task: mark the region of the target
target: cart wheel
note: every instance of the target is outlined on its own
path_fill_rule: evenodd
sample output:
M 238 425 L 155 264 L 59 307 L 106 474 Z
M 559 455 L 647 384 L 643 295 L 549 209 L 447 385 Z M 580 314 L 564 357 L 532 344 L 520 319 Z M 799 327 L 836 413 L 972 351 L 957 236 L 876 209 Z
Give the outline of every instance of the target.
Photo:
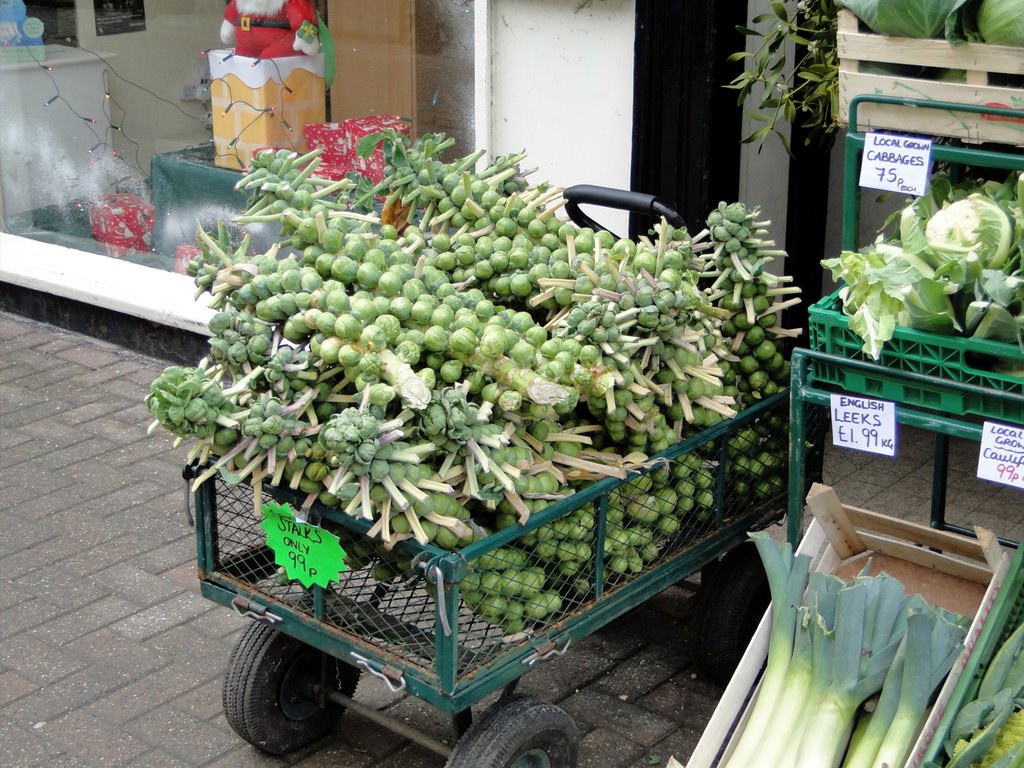
M 577 763 L 578 731 L 572 718 L 557 706 L 524 696 L 513 696 L 499 700 L 480 720 L 473 724 L 451 753 L 445 768 L 575 768 Z
M 222 690 L 222 701 L 227 721 L 239 736 L 263 752 L 276 755 L 289 753 L 318 739 L 331 729 L 342 712 L 342 707 L 330 702 L 323 708 L 306 693 L 320 680 L 322 652 L 263 623 L 253 622 L 248 625 L 239 638 L 230 656 Z M 358 670 L 333 658 L 328 659 L 327 678 L 341 694 L 352 695 L 358 682 Z
M 744 542 L 728 552 L 712 569 L 705 571 L 700 592 L 701 608 L 693 650 L 693 659 L 702 674 L 723 687 L 728 683 L 749 643 L 764 612 L 771 600 L 766 574 L 753 542 Z

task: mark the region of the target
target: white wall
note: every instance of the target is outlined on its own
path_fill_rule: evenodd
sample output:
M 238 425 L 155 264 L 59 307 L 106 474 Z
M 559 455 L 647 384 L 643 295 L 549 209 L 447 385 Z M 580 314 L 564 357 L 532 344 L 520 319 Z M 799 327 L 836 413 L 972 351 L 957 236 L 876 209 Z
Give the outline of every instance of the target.
M 124 109 L 123 136 L 115 136 L 115 146 L 132 168 L 137 164 L 148 177 L 150 159 L 158 142 L 161 152 L 171 148 L 161 144 L 168 141 L 180 145 L 209 143 L 212 134 L 201 123 L 187 115 L 203 116 L 205 109 L 198 101 L 179 101 L 178 86 L 195 81 L 195 61 L 205 49 L 220 47 L 219 32 L 224 10 L 224 0 L 145 0 L 146 31 L 96 36 L 93 0 L 77 0 L 79 45 L 90 50 L 116 53 L 112 66 L 116 73 L 107 76 L 112 98 Z M 120 111 L 114 108 L 114 118 L 120 117 Z
M 523 166 L 539 168 L 532 181 L 548 181 L 561 186 L 588 183 L 629 189 L 631 163 L 635 2 L 631 0 L 477 0 L 474 5 L 476 16 L 476 145 L 494 155 L 525 150 L 530 154 Z M 596 211 L 595 217 L 614 231 L 625 232 L 628 218 L 625 213 Z

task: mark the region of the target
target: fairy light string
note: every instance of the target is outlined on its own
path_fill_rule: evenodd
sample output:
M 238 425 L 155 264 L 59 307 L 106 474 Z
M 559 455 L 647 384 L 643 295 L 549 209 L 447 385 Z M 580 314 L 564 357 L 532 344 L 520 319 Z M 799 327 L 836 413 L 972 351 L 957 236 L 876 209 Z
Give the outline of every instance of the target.
M 73 115 L 84 123 L 94 138 L 86 152 L 91 163 L 95 163 L 97 155 L 109 153 L 112 158 L 126 160 L 125 153 L 117 151 L 114 142 L 115 133 L 120 135 L 119 142 L 130 147 L 128 154 L 132 159 L 134 167 L 143 177 L 148 176 L 141 163 L 141 145 L 129 128 L 131 121 L 128 111 L 116 98 L 111 87 L 111 78 L 146 94 L 154 100 L 170 106 L 186 117 L 200 123 L 206 128 L 205 115 L 196 115 L 184 109 L 180 105 L 139 83 L 126 77 L 103 55 L 91 49 L 79 47 L 79 51 L 95 58 L 104 65 L 103 80 L 104 97 L 98 113 L 102 115 L 102 127 L 99 118 L 83 114 L 64 96 L 54 66 L 42 60 L 32 50 L 28 51 L 34 63 L 43 71 L 53 87 L 53 94 L 44 99 L 43 106 L 49 108 L 59 103 Z M 274 70 L 277 81 L 281 86 L 278 90 L 276 104 L 260 107 L 242 98 L 236 98 L 230 82 L 223 77 L 211 78 L 209 92 L 214 82 L 222 82 L 227 91 L 228 104 L 224 111 L 225 116 L 235 105 L 243 105 L 255 113 L 233 136 L 228 143 L 229 152 L 217 152 L 212 136 L 207 144 L 214 148 L 215 157 L 231 157 L 240 168 L 244 166 L 243 157 L 235 147 L 249 129 L 264 119 L 278 119 L 286 130 L 287 148 L 298 150 L 294 127 L 288 119 L 288 96 L 294 94 L 294 90 L 284 82 L 280 66 L 275 59 L 253 59 L 252 68 L 268 62 Z M 231 51 L 220 60 L 224 62 L 234 57 L 235 53 Z M 200 56 L 208 56 L 210 51 L 202 50 Z
M 220 152 L 215 147 L 215 156 L 221 158 L 230 158 L 241 168 L 245 166 L 244 158 L 236 148 L 244 133 L 265 118 L 270 119 L 276 116 L 287 131 L 288 149 L 298 150 L 294 136 L 294 129 L 286 118 L 286 94 L 293 94 L 294 90 L 285 83 L 279 64 L 272 58 L 266 59 L 254 58 L 250 66 L 254 68 L 263 63 L 271 64 L 275 72 L 277 82 L 281 83 L 278 95 L 277 105 L 261 107 L 241 98 L 236 98 L 230 81 L 223 77 L 211 77 L 211 92 L 214 83 L 222 83 L 227 92 L 228 102 L 223 111 L 225 117 L 235 105 L 243 105 L 255 113 L 241 128 L 226 145 L 230 152 Z M 236 56 L 232 50 L 219 60 L 223 63 Z M 210 51 L 203 51 L 200 55 L 209 55 Z

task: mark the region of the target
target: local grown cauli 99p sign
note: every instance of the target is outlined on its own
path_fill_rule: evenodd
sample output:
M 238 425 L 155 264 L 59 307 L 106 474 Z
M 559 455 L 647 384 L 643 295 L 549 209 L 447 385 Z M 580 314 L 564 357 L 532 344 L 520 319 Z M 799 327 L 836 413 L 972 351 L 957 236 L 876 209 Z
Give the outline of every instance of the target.
M 347 569 L 344 560 L 346 555 L 337 536 L 319 527 L 296 521 L 293 511 L 287 503 L 279 504 L 271 502 L 262 505 L 264 519 L 261 524 L 267 535 L 267 544 L 275 554 L 275 562 L 283 568 L 290 579 L 299 581 L 304 587 L 308 588 L 315 584 L 324 588 L 332 581 L 337 581 L 340 573 Z

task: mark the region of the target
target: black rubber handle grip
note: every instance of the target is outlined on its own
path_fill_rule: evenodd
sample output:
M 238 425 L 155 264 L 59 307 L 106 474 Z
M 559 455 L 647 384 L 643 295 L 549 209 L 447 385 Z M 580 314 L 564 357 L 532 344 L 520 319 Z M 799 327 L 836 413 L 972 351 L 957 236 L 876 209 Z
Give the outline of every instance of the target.
M 587 184 L 571 186 L 563 191 L 563 196 L 567 199 L 566 210 L 571 220 L 579 226 L 602 230 L 606 228 L 595 221 L 580 209 L 580 204 L 590 204 L 647 214 L 665 218 L 674 227 L 684 227 L 683 219 L 676 211 L 653 195 L 633 191 Z

